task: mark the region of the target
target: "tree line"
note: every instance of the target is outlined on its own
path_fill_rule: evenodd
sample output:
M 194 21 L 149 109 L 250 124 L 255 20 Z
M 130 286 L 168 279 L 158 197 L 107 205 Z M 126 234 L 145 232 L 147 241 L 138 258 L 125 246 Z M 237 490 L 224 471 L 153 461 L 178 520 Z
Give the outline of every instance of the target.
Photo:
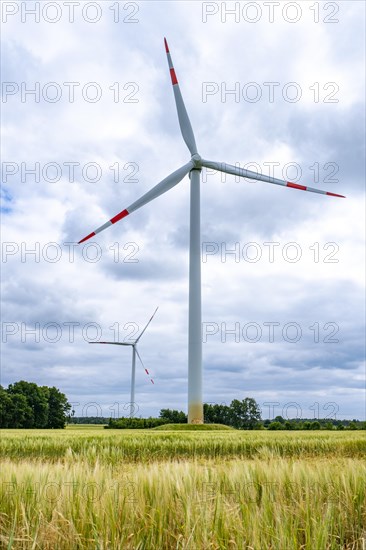
M 55 387 L 39 386 L 35 383 L 23 381 L 20 381 L 9 385 L 6 390 L 0 385 L 0 428 L 52 428 L 57 429 L 64 428 L 69 418 L 69 414 L 71 406 L 66 397 L 62 392 Z
M 204 404 L 204 422 L 208 424 L 222 424 L 239 429 L 252 430 L 259 430 L 263 429 L 274 430 L 342 430 L 347 429 L 351 430 L 366 429 L 366 423 L 355 419 L 351 421 L 346 420 L 328 419 L 285 419 L 281 416 L 278 416 L 272 420 L 268 419 L 262 420 L 259 406 L 253 398 L 248 397 L 243 400 L 233 400 L 230 405 L 214 404 Z M 160 413 L 158 418 L 135 418 L 103 419 L 107 425 L 106 428 L 132 429 L 140 429 L 151 428 L 165 424 L 187 423 L 187 415 L 182 411 L 167 409 L 161 409 Z M 84 416 L 84 419 L 80 418 L 80 422 L 87 419 Z
M 264 420 L 263 427 L 272 430 L 336 430 L 334 429 L 341 430 L 347 429 L 352 430 L 362 430 L 366 429 L 366 422 L 355 419 L 351 421 L 348 420 L 332 419 L 327 418 L 323 419 L 310 419 L 306 418 L 302 419 L 298 418 L 294 419 L 285 419 L 281 416 L 277 416 L 272 420 Z
M 140 429 L 151 428 L 165 424 L 187 423 L 187 415 L 182 411 L 167 409 L 161 409 L 158 417 L 140 418 L 132 418 L 126 417 L 115 419 L 104 417 L 75 417 L 66 396 L 55 387 L 39 386 L 33 382 L 20 381 L 9 385 L 6 390 L 0 385 L 0 428 L 64 428 L 67 423 L 80 424 L 104 424 L 106 428 L 133 429 Z M 204 404 L 204 421 L 208 424 L 222 424 L 239 429 L 252 430 L 262 429 L 275 430 L 318 430 L 322 429 L 331 430 L 336 429 L 340 430 L 347 429 L 351 430 L 366 429 L 366 423 L 355 419 L 351 421 L 331 419 L 288 419 L 278 416 L 272 420 L 268 419 L 262 420 L 259 406 L 253 398 L 247 397 L 242 400 L 234 399 L 230 405 L 218 404 Z
M 231 402 L 230 406 L 224 405 L 220 405 L 204 404 L 204 419 L 205 423 L 224 424 L 239 429 L 256 429 L 260 427 L 261 415 L 259 406 L 253 398 L 247 397 L 241 401 L 236 399 Z M 158 418 L 150 417 L 146 419 L 142 418 L 130 418 L 110 419 L 106 428 L 133 429 L 150 428 L 165 424 L 187 423 L 187 415 L 182 411 L 166 409 L 161 409 L 160 413 Z

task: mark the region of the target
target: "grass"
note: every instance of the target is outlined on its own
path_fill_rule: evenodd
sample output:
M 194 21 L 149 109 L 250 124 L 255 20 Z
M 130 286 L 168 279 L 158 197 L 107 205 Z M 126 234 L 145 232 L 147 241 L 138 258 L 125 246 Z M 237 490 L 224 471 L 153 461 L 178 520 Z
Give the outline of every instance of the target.
M 66 426 L 66 430 L 83 430 L 87 429 L 88 431 L 93 430 L 100 430 L 105 428 L 103 427 L 107 425 L 108 424 L 70 424 Z
M 210 431 L 227 430 L 231 430 L 235 429 L 227 425 L 219 424 L 166 424 L 153 428 L 154 430 L 167 431 Z
M 67 463 L 77 460 L 82 460 L 93 464 L 97 462 L 118 465 L 122 462 L 141 462 L 145 463 L 158 461 L 204 459 L 217 459 L 224 460 L 236 458 L 247 459 L 270 457 L 300 458 L 311 457 L 361 457 L 366 455 L 366 439 L 362 431 L 349 432 L 331 431 L 302 432 L 239 431 L 235 430 L 221 431 L 197 431 L 179 432 L 148 430 L 104 430 L 101 425 L 100 429 L 90 429 L 86 427 L 75 430 L 2 430 L 0 449 L 0 457 L 6 457 L 16 461 L 22 461 L 26 459 L 53 462 L 61 461 Z
M 252 549 L 261 550 L 361 550 L 366 522 L 365 491 L 365 438 L 362 432 L 279 433 L 275 432 L 204 431 L 196 432 L 106 430 L 88 427 L 71 428 L 63 431 L 45 430 L 3 430 L 1 436 L 1 483 L 0 548 L 21 549 L 180 550 Z

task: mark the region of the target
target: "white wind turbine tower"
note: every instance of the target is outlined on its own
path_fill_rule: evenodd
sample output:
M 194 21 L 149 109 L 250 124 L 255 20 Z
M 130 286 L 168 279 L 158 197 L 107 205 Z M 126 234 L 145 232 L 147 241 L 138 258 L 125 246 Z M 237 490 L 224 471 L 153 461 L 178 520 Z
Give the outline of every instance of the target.
M 137 345 L 142 336 L 158 310 L 158 306 L 146 325 L 140 334 L 137 339 L 132 342 L 113 342 L 109 341 L 89 342 L 91 344 L 108 344 L 122 346 L 132 346 L 132 367 L 131 378 L 130 411 L 130 417 L 133 417 L 134 413 L 135 393 L 135 377 L 136 355 L 138 357 L 146 373 L 146 374 L 150 376 L 149 372 L 146 368 L 143 363 L 140 355 L 137 349 Z M 154 379 L 150 378 L 151 383 L 154 384 L 153 380 Z
M 299 190 L 337 197 L 345 198 L 341 195 L 289 182 L 236 167 L 225 163 L 205 160 L 198 154 L 195 139 L 191 125 L 183 100 L 166 39 L 164 40 L 181 133 L 191 155 L 190 161 L 168 176 L 125 209 L 120 212 L 107 222 L 81 240 L 79 244 L 87 240 L 166 192 L 179 183 L 186 175 L 190 173 L 190 241 L 189 264 L 189 328 L 188 351 L 188 423 L 203 423 L 202 378 L 201 308 L 201 267 L 200 248 L 201 244 L 200 227 L 200 174 L 202 167 L 213 169 L 226 173 Z

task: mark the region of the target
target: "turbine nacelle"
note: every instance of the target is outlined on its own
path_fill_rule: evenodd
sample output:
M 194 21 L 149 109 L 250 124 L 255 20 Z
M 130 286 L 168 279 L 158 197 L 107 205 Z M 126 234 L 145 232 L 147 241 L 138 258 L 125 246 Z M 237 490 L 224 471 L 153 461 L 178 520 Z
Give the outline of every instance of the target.
M 202 167 L 202 157 L 197 153 L 193 155 L 192 155 L 191 159 L 194 164 L 194 169 L 201 169 Z

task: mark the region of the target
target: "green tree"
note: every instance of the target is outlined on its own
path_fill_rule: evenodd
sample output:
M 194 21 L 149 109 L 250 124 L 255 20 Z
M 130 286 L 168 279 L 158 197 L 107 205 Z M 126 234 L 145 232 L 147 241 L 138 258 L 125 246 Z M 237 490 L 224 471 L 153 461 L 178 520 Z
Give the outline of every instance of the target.
M 10 404 L 11 400 L 6 390 L 0 385 L 0 428 L 8 428 L 9 426 L 9 420 Z
M 33 418 L 32 425 L 23 426 L 29 428 L 44 428 L 47 426 L 48 414 L 48 402 L 47 395 L 43 388 L 34 383 L 22 381 L 9 385 L 7 392 L 11 394 L 19 394 L 24 396 L 33 412 Z
M 71 408 L 71 404 L 67 401 L 67 397 L 55 387 L 45 387 L 41 387 L 47 396 L 48 402 L 48 415 L 46 428 L 52 428 L 57 429 L 64 428 Z
M 166 409 L 161 409 L 160 413 L 159 414 L 159 418 L 165 419 L 166 423 L 187 423 L 187 415 L 182 411 Z
M 321 427 L 319 421 L 313 421 L 311 424 L 311 429 L 314 430 L 320 430 Z
M 259 407 L 255 400 L 248 397 L 241 401 L 237 400 L 232 400 L 230 407 L 231 425 L 239 429 L 254 429 L 261 420 L 261 416 Z
M 215 423 L 219 424 L 230 425 L 230 409 L 227 405 L 221 404 L 208 404 L 204 403 L 204 415 L 205 423 Z
M 0 428 L 23 428 L 32 427 L 34 420 L 33 411 L 29 405 L 25 396 L 17 393 L 12 394 L 0 386 Z
M 268 427 L 268 430 L 280 430 L 284 429 L 284 427 L 282 423 L 278 421 L 274 421 L 276 422 L 271 422 Z
M 34 383 L 24 381 L 20 381 L 10 385 L 7 390 L 0 388 L 0 426 L 12 428 L 64 428 L 71 406 L 68 402 L 66 396 L 55 387 L 49 387 L 45 386 L 41 387 Z
M 10 399 L 10 408 L 9 413 L 10 419 L 10 423 L 9 427 L 14 428 L 25 428 L 32 427 L 34 423 L 34 414 L 32 409 L 24 395 L 15 393 L 9 395 Z

